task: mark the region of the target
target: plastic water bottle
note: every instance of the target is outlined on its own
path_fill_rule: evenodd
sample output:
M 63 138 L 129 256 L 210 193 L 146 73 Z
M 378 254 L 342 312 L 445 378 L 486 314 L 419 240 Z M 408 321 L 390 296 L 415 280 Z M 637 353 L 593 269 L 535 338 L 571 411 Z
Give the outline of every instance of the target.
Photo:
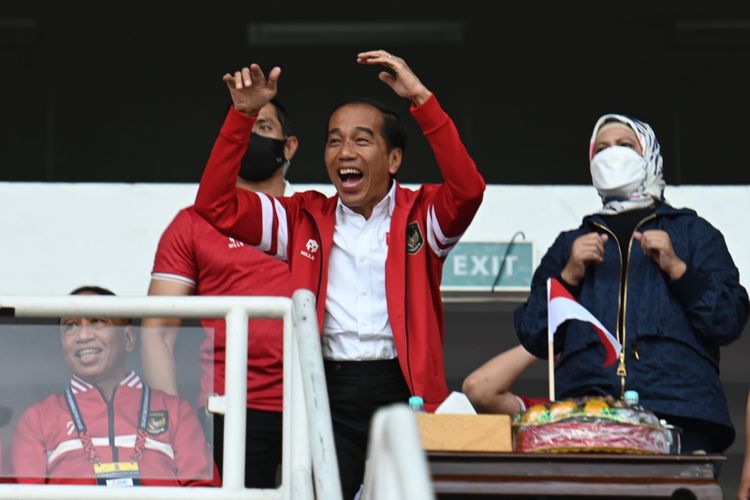
M 413 411 L 418 412 L 424 412 L 424 402 L 422 397 L 414 395 L 410 397 L 408 402 L 409 406 Z
M 631 406 L 634 406 L 639 404 L 639 394 L 637 391 L 633 390 L 627 390 L 624 394 L 624 402 Z

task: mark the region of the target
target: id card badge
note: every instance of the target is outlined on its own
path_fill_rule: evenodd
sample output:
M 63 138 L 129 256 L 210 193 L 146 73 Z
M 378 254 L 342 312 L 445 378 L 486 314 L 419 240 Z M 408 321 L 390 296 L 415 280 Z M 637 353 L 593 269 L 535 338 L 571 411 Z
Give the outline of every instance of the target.
M 127 487 L 140 485 L 138 462 L 111 462 L 107 463 L 94 464 L 94 471 L 98 485 L 113 487 Z

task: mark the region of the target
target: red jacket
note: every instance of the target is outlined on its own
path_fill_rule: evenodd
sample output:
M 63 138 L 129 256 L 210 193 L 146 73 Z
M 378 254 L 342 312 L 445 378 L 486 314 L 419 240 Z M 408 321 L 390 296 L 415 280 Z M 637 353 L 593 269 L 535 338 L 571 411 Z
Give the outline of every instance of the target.
M 29 407 L 20 418 L 12 438 L 8 458 L 8 471 L 19 483 L 95 484 L 93 465 L 84 451 L 64 394 L 55 394 Z M 152 389 L 146 429 L 145 447 L 142 457 L 138 462 L 142 485 L 212 486 L 213 463 L 199 422 L 189 403 L 183 399 Z M 71 387 L 85 425 L 101 462 L 129 462 L 133 454 L 143 387 L 137 375 L 131 371 L 116 389 L 110 405 L 96 388 L 76 377 L 71 380 Z
M 439 185 L 425 185 L 414 191 L 398 186 L 389 235 L 386 269 L 386 292 L 390 322 L 401 368 L 411 392 L 424 398 L 426 410 L 433 411 L 449 394 L 445 378 L 443 351 L 444 322 L 440 285 L 445 257 L 471 222 L 482 200 L 485 183 L 464 146 L 452 121 L 433 96 L 421 106 L 412 106 L 411 111 L 431 146 L 445 182 Z M 289 262 L 294 289 L 305 288 L 316 294 L 319 325 L 322 329 L 325 310 L 329 255 L 333 241 L 337 196 L 328 197 L 313 191 L 297 193 L 291 197 L 272 198 L 265 195 L 235 188 L 235 181 L 254 120 L 231 109 L 216 141 L 201 181 L 195 205 L 196 211 L 225 234 L 257 246 L 263 251 Z

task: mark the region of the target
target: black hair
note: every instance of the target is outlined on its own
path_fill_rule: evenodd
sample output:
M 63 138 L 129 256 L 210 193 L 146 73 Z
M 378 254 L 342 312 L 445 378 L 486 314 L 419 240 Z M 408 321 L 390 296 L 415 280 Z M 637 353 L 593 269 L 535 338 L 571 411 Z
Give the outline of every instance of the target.
M 274 105 L 279 121 L 281 125 L 283 134 L 285 138 L 287 138 L 293 135 L 293 131 L 289 114 L 286 108 L 277 98 L 273 98 L 270 102 Z
M 92 286 L 88 285 L 86 286 L 81 286 L 71 291 L 69 295 L 78 295 L 87 293 L 97 295 L 106 295 L 113 296 L 117 294 L 108 289 L 98 286 Z
M 92 285 L 85 285 L 77 288 L 71 291 L 69 295 L 74 295 L 89 294 L 107 296 L 116 296 L 116 294 L 110 290 L 103 287 Z M 126 324 L 131 324 L 133 323 L 132 319 L 128 318 L 121 318 L 128 323 Z
M 400 148 L 404 155 L 406 151 L 407 139 L 407 134 L 406 129 L 399 115 L 392 109 L 383 103 L 373 99 L 367 98 L 354 98 L 338 103 L 329 115 L 329 119 L 339 109 L 346 105 L 359 104 L 365 104 L 373 107 L 380 111 L 384 118 L 381 133 L 385 141 L 388 151 L 390 151 L 395 148 Z

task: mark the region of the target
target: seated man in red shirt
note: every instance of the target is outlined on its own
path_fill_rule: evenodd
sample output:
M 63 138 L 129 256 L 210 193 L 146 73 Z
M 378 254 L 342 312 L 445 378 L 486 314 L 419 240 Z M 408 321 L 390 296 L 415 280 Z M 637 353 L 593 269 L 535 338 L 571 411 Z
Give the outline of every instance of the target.
M 155 485 L 212 486 L 213 466 L 200 424 L 189 403 L 178 397 L 156 390 L 143 383 L 136 373 L 127 369 L 127 355 L 135 348 L 136 336 L 130 319 L 63 317 L 60 321 L 60 335 L 63 357 L 72 372 L 72 378 L 62 394 L 53 394 L 29 407 L 21 416 L 13 435 L 8 456 L 9 473 L 20 483 L 58 483 L 97 484 L 112 486 Z M 74 290 L 70 295 L 114 295 L 111 291 L 98 287 L 85 286 Z

